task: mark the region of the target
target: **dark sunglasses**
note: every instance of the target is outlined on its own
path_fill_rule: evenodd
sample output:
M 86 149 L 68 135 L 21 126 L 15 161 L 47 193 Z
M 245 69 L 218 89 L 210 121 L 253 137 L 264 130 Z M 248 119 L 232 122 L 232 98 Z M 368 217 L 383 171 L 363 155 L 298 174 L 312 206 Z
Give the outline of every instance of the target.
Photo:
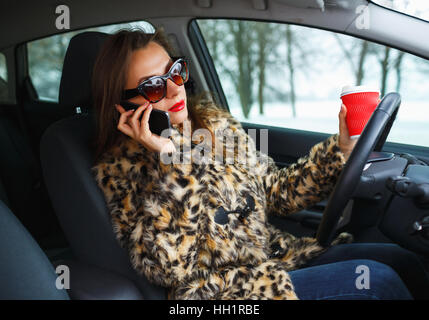
M 125 90 L 123 91 L 122 100 L 127 100 L 137 96 L 138 95 L 142 96 L 151 103 L 155 103 L 161 100 L 166 96 L 167 86 L 167 80 L 170 79 L 177 85 L 180 86 L 184 85 L 188 81 L 189 73 L 188 66 L 188 62 L 184 58 L 180 58 L 174 62 L 167 73 L 161 76 L 154 76 L 147 79 L 140 83 L 137 88 Z

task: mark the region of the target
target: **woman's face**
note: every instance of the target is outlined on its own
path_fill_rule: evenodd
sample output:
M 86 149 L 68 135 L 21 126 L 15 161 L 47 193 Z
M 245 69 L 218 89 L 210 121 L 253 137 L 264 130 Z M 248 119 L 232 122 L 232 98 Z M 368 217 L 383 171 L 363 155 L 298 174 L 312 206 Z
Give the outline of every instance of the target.
M 169 70 L 173 62 L 168 54 L 162 46 L 154 42 L 150 42 L 145 48 L 135 50 L 132 55 L 128 72 L 128 76 L 125 89 L 131 89 L 135 88 L 144 80 L 153 76 L 166 74 Z M 165 98 L 155 103 L 152 103 L 153 108 L 156 109 L 166 111 L 169 113 L 171 124 L 181 124 L 188 116 L 186 91 L 184 85 L 180 86 L 177 85 L 169 79 L 167 81 L 167 90 Z M 143 96 L 139 95 L 129 100 L 131 102 L 141 105 L 148 101 Z M 184 108 L 175 112 L 170 109 L 179 103 L 184 103 Z

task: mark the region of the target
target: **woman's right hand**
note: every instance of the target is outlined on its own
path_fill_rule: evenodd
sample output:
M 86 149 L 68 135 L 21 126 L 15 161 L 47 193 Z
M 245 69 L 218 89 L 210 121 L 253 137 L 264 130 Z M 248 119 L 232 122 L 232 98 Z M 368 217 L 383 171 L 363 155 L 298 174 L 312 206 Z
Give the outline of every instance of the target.
M 116 108 L 121 114 L 117 128 L 122 132 L 143 145 L 147 149 L 154 152 L 164 153 L 165 152 L 174 152 L 175 148 L 173 143 L 170 139 L 153 134 L 150 130 L 148 121 L 152 110 L 152 105 L 147 102 L 135 110 L 126 111 L 121 105 L 115 105 Z M 139 120 L 143 112 L 143 116 L 139 122 Z

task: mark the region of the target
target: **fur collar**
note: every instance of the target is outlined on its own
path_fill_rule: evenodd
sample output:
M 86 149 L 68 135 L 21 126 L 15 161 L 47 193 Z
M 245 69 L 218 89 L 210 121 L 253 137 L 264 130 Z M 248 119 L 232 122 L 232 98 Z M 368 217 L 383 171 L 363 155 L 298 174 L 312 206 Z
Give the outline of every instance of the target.
M 214 133 L 229 128 L 234 132 L 237 130 L 242 128 L 240 123 L 232 117 L 228 111 L 211 102 L 206 102 L 193 106 L 193 112 L 204 122 L 208 129 Z M 179 150 L 181 146 L 193 146 L 201 142 L 203 138 L 197 139 L 193 141 L 192 138 L 194 131 L 191 121 L 188 117 L 183 123 L 177 124 L 172 124 L 171 139 L 175 145 L 177 150 Z M 134 157 L 138 154 L 149 155 L 154 153 L 149 151 L 142 145 L 133 139 L 127 137 L 127 139 L 123 139 L 119 146 L 116 147 L 116 154 L 126 157 Z

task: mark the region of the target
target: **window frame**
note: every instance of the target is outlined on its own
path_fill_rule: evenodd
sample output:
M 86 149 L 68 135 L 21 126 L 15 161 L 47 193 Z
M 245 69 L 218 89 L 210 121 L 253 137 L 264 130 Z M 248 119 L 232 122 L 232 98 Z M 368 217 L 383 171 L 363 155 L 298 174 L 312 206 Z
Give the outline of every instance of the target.
M 7 83 L 9 82 L 9 75 L 7 59 L 6 55 L 2 52 L 0 50 L 0 57 L 4 57 L 2 59 L 4 58 L 4 65 L 6 73 L 6 77 L 5 79 L 1 78 Z
M 5 105 L 11 105 L 16 104 L 16 81 L 17 73 L 15 67 L 16 64 L 15 47 L 9 47 L 8 48 L 4 48 L 1 52 L 4 56 L 6 60 L 7 76 L 7 81 L 8 95 L 6 99 L 0 102 L 0 104 Z
M 1 81 L 4 82 L 5 86 L 5 96 L 4 100 L 1 100 L 0 98 L 0 103 L 4 103 L 8 102 L 10 94 L 10 90 L 9 77 L 10 79 L 9 73 L 8 60 L 6 55 L 4 52 L 0 51 L 0 56 L 3 63 L 4 60 L 4 65 L 6 76 L 5 78 L 4 78 L 0 76 Z

